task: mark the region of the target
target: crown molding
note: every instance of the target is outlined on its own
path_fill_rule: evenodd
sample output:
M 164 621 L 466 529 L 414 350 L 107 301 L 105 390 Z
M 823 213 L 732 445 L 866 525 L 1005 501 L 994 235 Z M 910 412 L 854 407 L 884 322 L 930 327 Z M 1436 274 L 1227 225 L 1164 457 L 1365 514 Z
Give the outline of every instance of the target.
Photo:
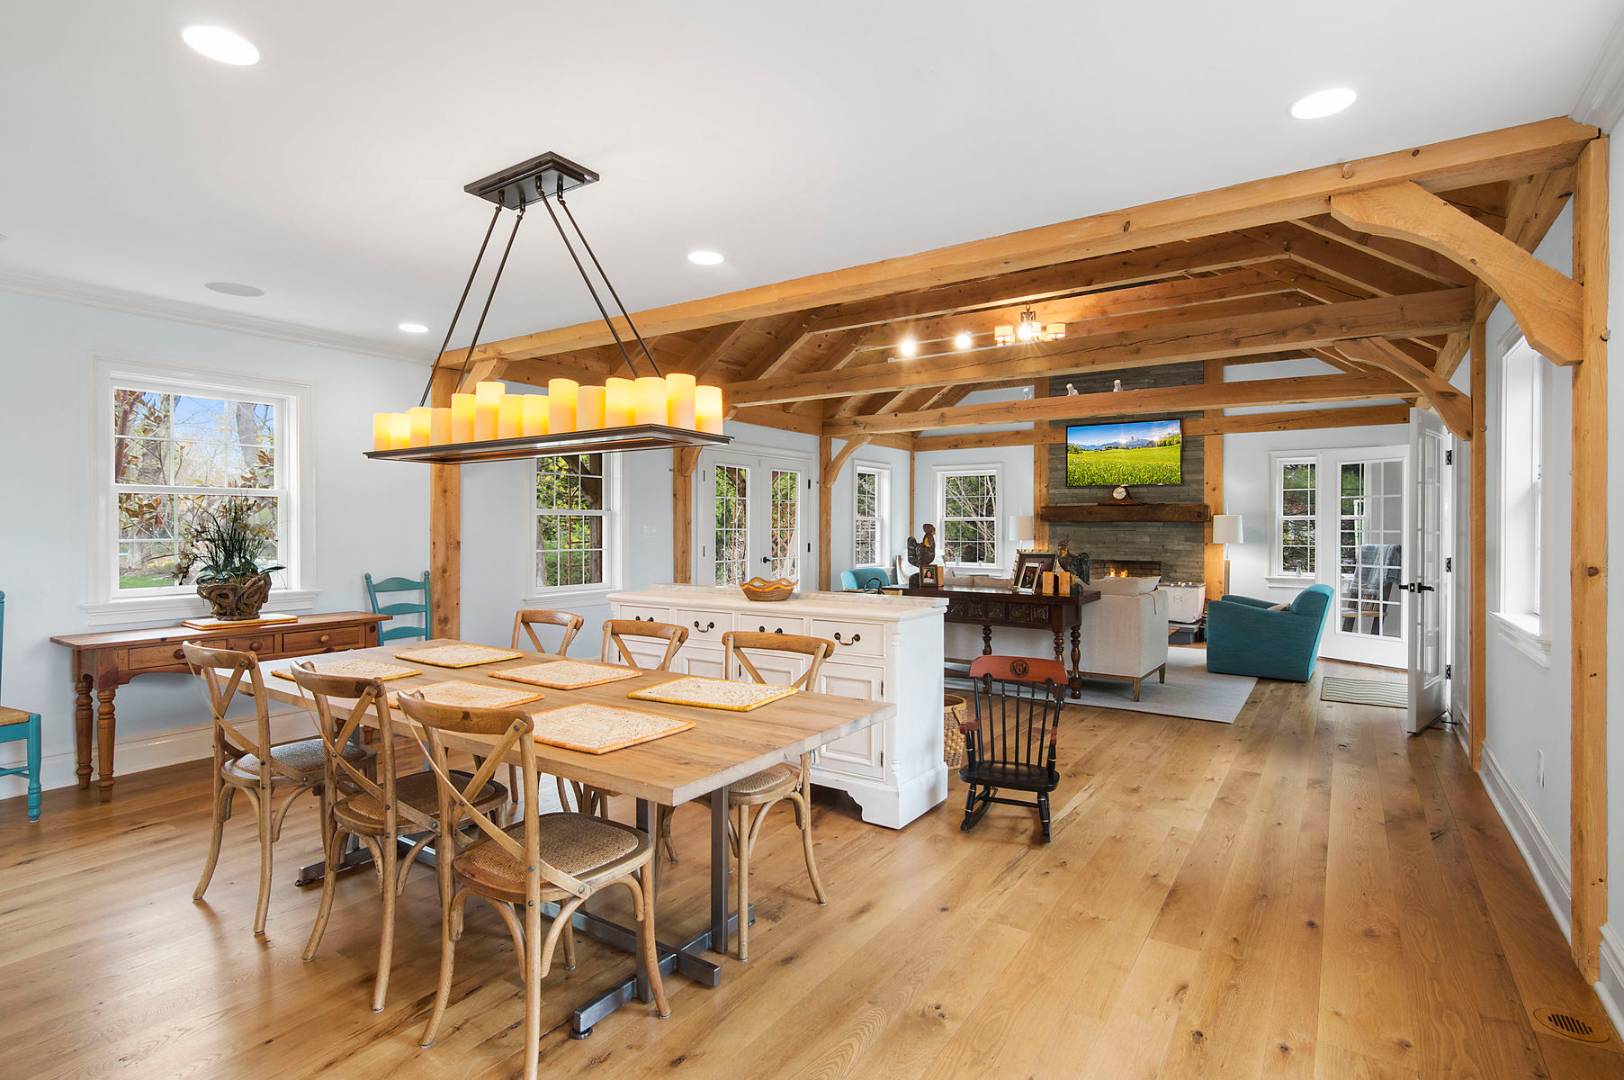
M 0 270 L 0 289 L 103 308 L 133 314 L 376 357 L 427 367 L 433 358 L 416 351 L 374 339 L 278 320 L 220 310 L 196 303 L 166 299 L 136 292 L 35 273 Z
M 1624 117 L 1624 15 L 1621 15 L 1607 35 L 1596 62 L 1589 75 L 1570 116 L 1574 120 L 1599 127 L 1604 134 L 1610 132 Z

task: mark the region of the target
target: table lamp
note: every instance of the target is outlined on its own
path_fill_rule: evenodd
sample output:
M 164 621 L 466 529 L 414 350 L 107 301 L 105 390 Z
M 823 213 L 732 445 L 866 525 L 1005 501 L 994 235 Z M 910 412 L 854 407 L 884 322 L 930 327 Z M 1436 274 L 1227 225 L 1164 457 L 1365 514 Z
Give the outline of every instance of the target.
M 1240 515 L 1219 514 L 1212 517 L 1212 543 L 1224 546 L 1224 575 L 1223 590 L 1226 595 L 1230 590 L 1230 563 L 1227 549 L 1230 544 L 1240 544 L 1244 542 L 1242 519 Z
M 1026 550 L 1034 538 L 1034 517 L 1027 515 L 1012 515 L 1008 517 L 1007 526 L 1009 538 L 1016 546 L 1017 550 Z

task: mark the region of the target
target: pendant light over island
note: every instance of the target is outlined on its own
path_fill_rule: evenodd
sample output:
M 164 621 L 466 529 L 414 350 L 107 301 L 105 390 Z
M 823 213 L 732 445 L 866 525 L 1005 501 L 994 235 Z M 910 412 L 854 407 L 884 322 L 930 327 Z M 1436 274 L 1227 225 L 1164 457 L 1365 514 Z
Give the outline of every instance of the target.
M 550 152 L 468 185 L 464 189 L 496 206 L 417 408 L 373 415 L 373 448 L 366 456 L 376 459 L 450 464 L 583 453 L 601 453 L 726 444 L 733 440 L 723 433 L 724 404 L 721 387 L 699 384 L 691 373 L 662 373 L 565 201 L 565 193 L 599 180 L 597 174 Z M 503 381 L 477 381 L 470 394 L 462 383 L 474 362 L 480 335 L 526 209 L 538 203 L 544 207 L 589 292 L 632 378 L 608 377 L 601 386 L 562 376 L 549 379 L 546 393 L 510 393 Z M 514 222 L 462 361 L 462 374 L 445 407 L 428 405 L 429 394 L 502 212 L 514 211 Z M 562 222 L 566 219 L 653 374 L 642 374 Z

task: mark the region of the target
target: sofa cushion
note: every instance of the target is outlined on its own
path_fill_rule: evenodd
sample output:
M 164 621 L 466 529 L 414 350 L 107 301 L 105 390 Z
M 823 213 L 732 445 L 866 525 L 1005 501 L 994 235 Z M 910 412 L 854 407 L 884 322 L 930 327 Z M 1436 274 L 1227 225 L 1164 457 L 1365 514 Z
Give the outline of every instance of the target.
M 1160 576 L 1104 576 L 1093 580 L 1088 587 L 1096 589 L 1103 595 L 1139 595 L 1149 593 L 1156 589 L 1160 581 Z

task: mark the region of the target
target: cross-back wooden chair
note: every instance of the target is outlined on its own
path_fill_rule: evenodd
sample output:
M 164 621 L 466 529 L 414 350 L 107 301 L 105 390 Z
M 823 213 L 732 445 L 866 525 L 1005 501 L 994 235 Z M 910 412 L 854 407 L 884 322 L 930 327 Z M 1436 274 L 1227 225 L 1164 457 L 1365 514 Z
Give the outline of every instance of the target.
M 687 629 L 679 625 L 640 620 L 614 619 L 604 621 L 600 659 L 604 662 L 620 664 L 641 670 L 669 671 L 674 658 L 688 637 Z M 607 818 L 609 798 L 616 796 L 617 792 L 600 789 L 574 781 L 569 781 L 575 795 L 577 809 Z M 624 639 L 629 637 L 662 640 L 666 642 L 665 650 L 655 667 L 645 669 L 638 663 L 635 655 Z M 676 855 L 670 839 L 669 808 L 659 807 L 657 833 L 663 843 L 672 862 L 676 862 Z M 560 798 L 564 799 L 564 780 L 560 777 Z M 570 803 L 565 799 L 564 805 L 567 810 Z
M 212 776 L 212 827 L 209 851 L 192 899 L 200 901 L 209 885 L 219 857 L 224 825 L 231 815 L 233 800 L 240 791 L 255 808 L 260 848 L 260 881 L 254 927 L 255 935 L 264 933 L 273 870 L 272 847 L 294 802 L 306 791 L 318 791 L 325 798 L 322 740 L 313 738 L 271 745 L 268 700 L 256 657 L 252 653 L 203 646 L 193 642 L 182 642 L 183 655 L 192 672 L 201 674 L 211 713 L 213 763 Z M 246 680 L 254 701 L 253 734 L 247 733 L 226 715 Z M 375 761 L 375 752 L 357 745 L 344 747 L 344 758 L 353 764 Z M 278 810 L 273 806 L 275 796 L 291 789 Z
M 804 859 L 817 902 L 821 905 L 828 901 L 814 860 L 809 775 L 812 754 L 803 753 L 797 765 L 779 763 L 728 786 L 728 809 L 737 816 L 728 823 L 729 843 L 737 863 L 736 883 L 739 920 L 739 959 L 748 959 L 749 868 L 751 856 L 769 811 L 780 801 L 788 801 L 794 809 L 796 824 L 801 833 Z M 731 671 L 735 662 L 756 684 L 768 682 L 752 661 L 750 652 L 792 654 L 808 657 L 807 669 L 790 684 L 798 689 L 809 691 L 815 686 L 822 665 L 835 648 L 833 641 L 812 636 L 740 631 L 723 633 L 726 670 Z
M 643 669 L 624 639 L 628 637 L 665 640 L 666 648 L 655 668 L 644 670 L 669 671 L 672 662 L 689 635 L 687 629 L 678 625 L 657 622 L 622 619 L 613 619 L 604 621 L 601 655 L 603 661 Z
M 439 790 L 442 846 L 436 858 L 443 897 L 440 980 L 435 1003 L 420 1044 L 427 1047 L 433 1044 L 451 994 L 455 947 L 462 934 L 465 904 L 476 895 L 499 912 L 512 937 L 524 985 L 524 1078 L 536 1080 L 540 1034 L 541 982 L 549 972 L 558 940 L 563 937 L 566 969 L 575 967 L 571 917 L 586 899 L 615 884 L 630 891 L 639 925 L 640 956 L 658 1016 L 670 1016 L 656 953 L 651 845 L 646 832 L 577 813 L 538 813 L 538 776 L 531 717 L 517 710 L 444 707 L 403 691 L 398 706 L 412 722 Z M 522 822 L 504 828 L 474 800 L 500 761 L 519 753 L 523 788 Z M 465 783 L 449 771 L 447 736 L 459 741 L 474 736 L 490 742 L 478 750 L 484 762 Z M 544 937 L 541 928 L 541 903 L 556 900 L 561 906 Z M 464 821 L 485 835 L 464 847 L 459 838 Z
M 1044 843 L 1051 839 L 1049 795 L 1058 785 L 1056 762 L 1058 729 L 1063 693 L 1068 684 L 1068 674 L 1059 660 L 987 655 L 974 659 L 969 675 L 976 682 L 975 717 L 962 719 L 959 727 L 966 737 L 966 762 L 959 775 L 968 784 L 962 831 L 968 831 L 980 821 L 992 803 L 1031 807 L 1037 809 Z M 1034 793 L 1035 801 L 1001 797 L 998 793 L 1006 789 Z
M 533 651 L 561 656 L 567 655 L 569 647 L 584 625 L 585 619 L 577 614 L 556 609 L 519 609 L 515 615 L 510 648 L 520 649 L 521 630 L 527 635 Z M 547 650 L 536 630 L 536 626 L 556 626 L 564 628 L 561 641 L 556 650 Z
M 375 582 L 370 572 L 363 575 L 373 613 L 389 615 L 392 627 L 380 631 L 379 643 L 406 638 L 428 639 L 431 635 L 432 611 L 430 576 L 426 570 L 420 578 L 391 577 Z M 421 602 L 398 601 L 384 604 L 379 603 L 383 594 L 413 593 L 421 595 Z M 422 624 L 398 623 L 399 617 L 414 614 L 422 615 Z
M 394 728 L 385 685 L 381 680 L 321 674 L 307 661 L 295 664 L 291 670 L 295 683 L 314 703 L 314 719 L 324 754 L 322 837 L 326 869 L 320 903 L 303 958 L 313 960 L 329 920 L 346 835 L 353 836 L 372 852 L 383 905 L 378 962 L 372 1005 L 374 1012 L 384 1008 L 391 968 L 396 902 L 419 855 L 438 840 L 440 807 L 436 780 L 432 773 L 419 771 L 397 776 Z M 358 742 L 362 724 L 373 724 L 379 733 L 377 770 L 364 769 L 344 755 L 346 748 Z M 490 780 L 473 801 L 483 810 L 490 811 L 506 803 L 507 790 Z M 403 861 L 397 852 L 401 839 L 409 839 L 412 847 Z M 451 776 L 465 783 L 471 775 L 453 770 Z

